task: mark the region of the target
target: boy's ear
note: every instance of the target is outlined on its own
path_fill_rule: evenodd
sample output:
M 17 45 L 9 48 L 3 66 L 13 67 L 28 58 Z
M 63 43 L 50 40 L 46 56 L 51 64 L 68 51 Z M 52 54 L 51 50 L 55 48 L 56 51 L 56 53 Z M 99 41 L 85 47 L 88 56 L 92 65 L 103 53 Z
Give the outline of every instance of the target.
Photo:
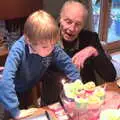
M 24 34 L 25 39 L 25 43 L 29 45 L 30 43 L 29 38 Z

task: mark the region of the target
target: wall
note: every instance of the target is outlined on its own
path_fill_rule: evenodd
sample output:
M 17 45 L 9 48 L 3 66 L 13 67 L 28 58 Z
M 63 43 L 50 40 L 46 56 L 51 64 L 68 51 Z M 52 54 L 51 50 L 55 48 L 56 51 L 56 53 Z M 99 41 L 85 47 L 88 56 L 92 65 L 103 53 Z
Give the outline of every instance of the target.
M 1 20 L 12 19 L 22 17 L 27 16 L 32 12 L 40 8 L 42 8 L 42 0 L 0 0 L 0 18 Z
M 47 11 L 52 14 L 56 19 L 59 15 L 60 10 L 64 2 L 68 0 L 43 0 L 43 9 Z

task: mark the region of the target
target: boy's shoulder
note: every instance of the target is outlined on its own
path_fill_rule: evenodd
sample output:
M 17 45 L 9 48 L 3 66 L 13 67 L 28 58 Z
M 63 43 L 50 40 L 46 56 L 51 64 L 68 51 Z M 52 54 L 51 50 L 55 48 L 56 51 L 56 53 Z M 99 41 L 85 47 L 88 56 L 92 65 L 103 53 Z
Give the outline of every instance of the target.
M 12 54 L 14 54 L 12 53 L 19 55 L 17 54 L 22 55 L 25 53 L 25 37 L 23 36 L 19 38 L 12 46 L 9 53 Z
M 60 44 L 58 42 L 55 46 L 55 47 L 54 51 L 58 51 L 63 49 L 62 48 Z
M 23 49 L 25 46 L 25 37 L 23 36 L 21 36 L 13 45 L 11 49 L 18 49 L 16 48 Z

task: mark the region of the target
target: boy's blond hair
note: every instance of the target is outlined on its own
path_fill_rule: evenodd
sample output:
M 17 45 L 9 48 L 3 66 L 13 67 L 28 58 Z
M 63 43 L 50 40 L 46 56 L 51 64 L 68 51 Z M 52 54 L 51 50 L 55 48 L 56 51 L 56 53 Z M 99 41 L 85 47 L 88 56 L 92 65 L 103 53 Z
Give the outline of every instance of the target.
M 57 42 L 59 39 L 59 29 L 57 24 L 55 20 L 51 15 L 46 12 L 42 10 L 39 10 L 35 12 L 28 17 L 25 23 L 24 28 L 24 32 L 25 36 L 29 39 L 29 42 L 35 45 L 42 42 Z

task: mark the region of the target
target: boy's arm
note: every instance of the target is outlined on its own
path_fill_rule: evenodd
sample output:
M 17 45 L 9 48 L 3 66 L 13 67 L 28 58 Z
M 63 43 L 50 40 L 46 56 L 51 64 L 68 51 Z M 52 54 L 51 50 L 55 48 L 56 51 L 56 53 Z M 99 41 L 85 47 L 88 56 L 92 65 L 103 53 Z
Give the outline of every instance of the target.
M 31 115 L 32 114 L 37 110 L 36 108 L 32 108 L 27 110 L 19 110 L 18 105 L 19 107 L 19 102 L 16 94 L 14 82 L 15 81 L 16 71 L 17 71 L 20 64 L 23 56 L 24 56 L 24 43 L 17 42 L 16 44 L 15 42 L 15 44 L 10 51 L 6 61 L 3 73 L 3 76 L 1 80 L 0 81 L 0 104 L 1 102 L 4 106 L 6 110 L 7 109 L 11 114 L 13 118 L 17 120 L 18 119 L 24 118 Z M 23 37 L 20 38 L 23 39 Z
M 73 63 L 72 62 L 71 58 L 64 52 L 62 48 L 57 45 L 56 44 L 54 51 L 53 50 L 54 55 L 54 59 L 56 63 L 55 63 L 58 67 L 59 68 L 63 71 L 68 78 L 69 79 L 72 81 L 74 81 L 78 79 L 82 79 L 80 77 L 80 73 Z
M 0 102 L 3 103 L 6 109 L 9 110 L 9 111 L 13 117 L 18 116 L 20 112 L 18 106 L 19 104 L 15 89 L 14 80 L 15 80 L 16 72 L 17 70 L 22 57 L 21 50 L 21 46 L 19 46 L 17 47 L 18 44 L 15 43 L 15 44 L 11 50 L 10 51 L 6 61 L 5 66 L 3 73 L 3 76 L 0 82 Z

